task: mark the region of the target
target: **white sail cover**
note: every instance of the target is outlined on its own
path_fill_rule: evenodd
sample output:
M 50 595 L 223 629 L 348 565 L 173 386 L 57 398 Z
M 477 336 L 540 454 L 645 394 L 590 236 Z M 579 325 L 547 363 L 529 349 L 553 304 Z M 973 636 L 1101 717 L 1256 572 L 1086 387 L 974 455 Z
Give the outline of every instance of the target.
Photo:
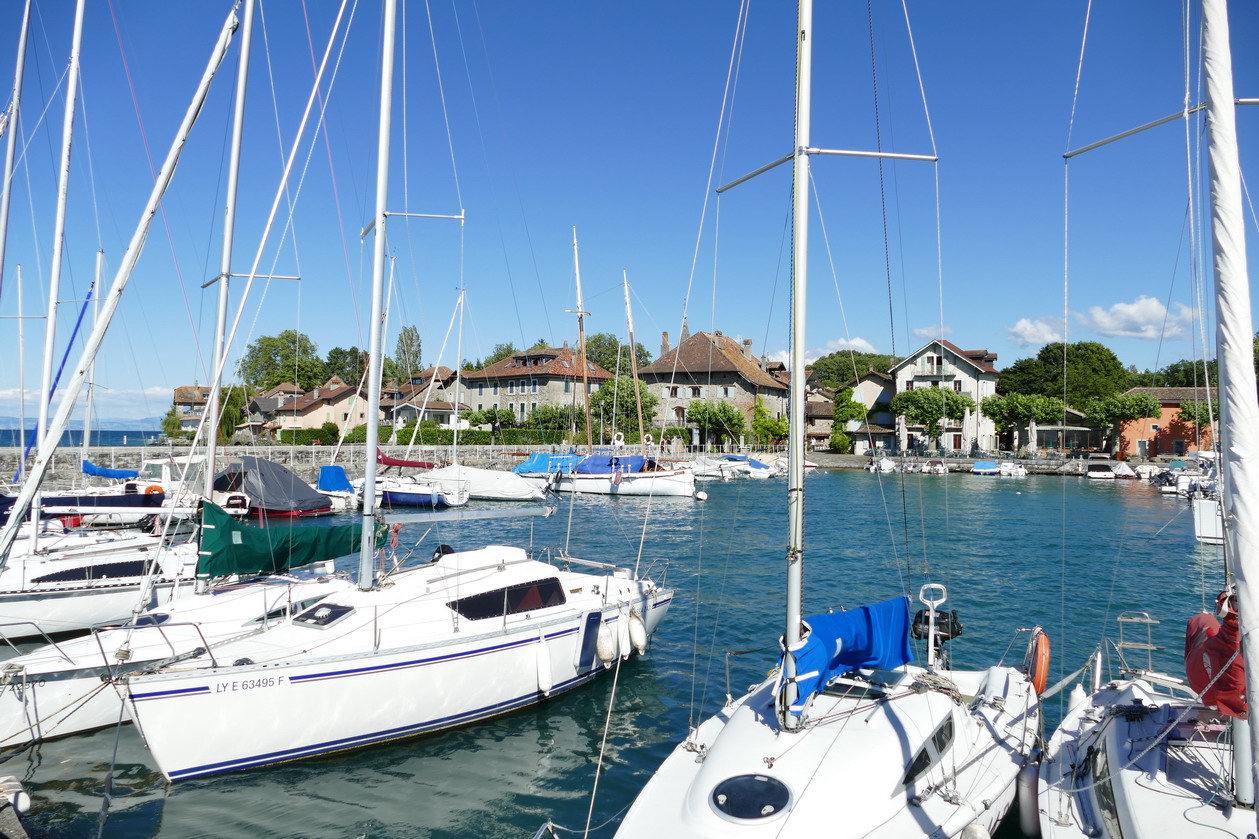
M 535 500 L 544 498 L 544 491 L 520 476 L 511 472 L 483 469 L 460 465 L 452 465 L 424 473 L 425 477 L 438 481 L 465 482 L 468 488 L 470 498 L 485 500 Z

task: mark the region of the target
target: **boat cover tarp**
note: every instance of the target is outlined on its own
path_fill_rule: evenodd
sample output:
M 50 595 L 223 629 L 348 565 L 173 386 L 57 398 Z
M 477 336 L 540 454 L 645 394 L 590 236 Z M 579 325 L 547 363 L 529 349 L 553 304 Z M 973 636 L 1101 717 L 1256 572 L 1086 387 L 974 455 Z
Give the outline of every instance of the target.
M 584 458 L 577 464 L 576 471 L 582 474 L 610 474 L 615 472 L 634 473 L 642 471 L 647 459 L 641 455 L 619 455 L 593 454 Z
M 728 461 L 743 462 L 748 464 L 751 468 L 758 469 L 770 469 L 768 465 L 749 456 L 745 455 L 727 454 L 722 457 Z
M 1123 462 L 1118 462 L 1113 464 L 1112 468 L 1116 477 L 1125 478 L 1135 478 L 1137 475 L 1136 471 L 1129 465 Z
M 382 466 L 405 467 L 428 469 L 434 468 L 436 464 L 425 461 L 411 461 L 389 457 L 382 452 L 378 450 L 377 459 L 377 463 Z
M 316 489 L 327 492 L 344 492 L 353 493 L 354 489 L 349 480 L 343 467 L 335 465 L 321 466 Z
M 215 476 L 213 487 L 218 492 L 240 491 L 248 495 L 254 509 L 278 513 L 299 513 L 325 510 L 329 509 L 329 501 L 283 465 L 254 456 L 241 456 L 238 463 L 233 463 Z
M 82 472 L 89 476 L 113 479 L 125 479 L 138 477 L 138 471 L 134 470 L 130 470 L 110 469 L 96 466 L 87 460 L 82 460 Z
M 202 506 L 202 523 L 199 540 L 198 575 L 204 577 L 274 573 L 316 562 L 354 554 L 361 550 L 362 524 L 323 526 L 285 522 L 259 527 L 239 523 L 215 504 L 204 502 Z M 377 529 L 377 548 L 382 547 L 387 533 L 387 525 L 380 523 Z
M 1243 718 L 1247 717 L 1247 705 L 1244 693 L 1245 687 L 1244 659 L 1239 653 L 1240 636 L 1237 612 L 1230 609 L 1222 623 L 1210 612 L 1199 613 L 1187 622 L 1184 661 L 1189 686 L 1196 692 L 1202 694 L 1204 704 L 1216 706 L 1224 715 Z M 1219 678 L 1211 684 L 1218 672 Z
M 581 461 L 584 457 L 573 453 L 563 454 L 533 453 L 526 460 L 514 467 L 511 471 L 518 474 L 552 474 L 559 472 L 566 474 L 572 472 L 577 463 Z
M 513 472 L 477 468 L 460 465 L 453 465 L 430 471 L 424 476 L 438 482 L 461 482 L 467 485 L 470 498 L 488 500 L 534 500 L 544 498 L 544 493 L 538 487 Z
M 807 633 L 796 648 L 785 653 L 793 655 L 796 663 L 797 699 L 790 711 L 795 715 L 800 715 L 813 695 L 822 689 L 835 677 L 859 668 L 894 669 L 914 660 L 910 644 L 909 597 L 901 597 L 847 611 L 813 616 L 804 621 Z

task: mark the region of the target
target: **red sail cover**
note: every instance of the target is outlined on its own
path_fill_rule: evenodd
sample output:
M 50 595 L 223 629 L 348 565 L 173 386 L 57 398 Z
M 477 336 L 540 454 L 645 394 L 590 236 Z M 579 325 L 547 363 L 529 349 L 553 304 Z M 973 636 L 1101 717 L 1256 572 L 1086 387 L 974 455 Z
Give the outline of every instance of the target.
M 414 461 L 410 461 L 392 458 L 385 455 L 378 449 L 377 460 L 378 464 L 384 466 L 407 467 L 430 469 L 436 468 L 436 464 L 430 462 Z
M 1195 692 L 1202 693 L 1205 704 L 1216 706 L 1223 715 L 1242 718 L 1248 716 L 1244 692 L 1245 680 L 1243 656 L 1238 652 L 1240 636 L 1237 612 L 1230 609 L 1222 625 L 1212 613 L 1200 613 L 1189 620 L 1186 631 L 1185 666 L 1189 685 Z M 1208 690 L 1207 685 L 1227 665 L 1226 669 Z

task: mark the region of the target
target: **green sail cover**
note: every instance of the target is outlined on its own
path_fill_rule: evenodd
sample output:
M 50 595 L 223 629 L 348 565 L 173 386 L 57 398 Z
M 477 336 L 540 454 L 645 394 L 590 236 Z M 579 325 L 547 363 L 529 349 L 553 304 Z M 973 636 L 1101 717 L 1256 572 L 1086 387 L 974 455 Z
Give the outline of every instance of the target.
M 273 573 L 319 561 L 355 554 L 360 550 L 362 524 L 325 526 L 284 523 L 261 528 L 241 524 L 213 503 L 203 502 L 197 573 L 199 577 L 216 577 L 240 574 Z M 383 524 L 378 527 L 376 547 L 380 548 L 385 542 L 386 529 Z

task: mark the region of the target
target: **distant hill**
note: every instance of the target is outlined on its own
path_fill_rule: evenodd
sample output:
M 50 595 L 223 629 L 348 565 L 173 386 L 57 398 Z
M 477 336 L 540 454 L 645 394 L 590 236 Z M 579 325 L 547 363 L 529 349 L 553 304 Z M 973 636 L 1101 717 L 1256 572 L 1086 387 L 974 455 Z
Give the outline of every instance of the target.
M 162 416 L 137 419 L 103 418 L 93 421 L 92 425 L 94 430 L 125 431 L 161 431 L 162 425 Z M 21 428 L 20 418 L 13 416 L 0 416 L 0 429 L 9 430 Z M 79 431 L 83 430 L 83 421 L 78 419 L 69 421 L 68 430 Z M 29 430 L 36 425 L 36 418 L 28 415 L 24 426 Z

